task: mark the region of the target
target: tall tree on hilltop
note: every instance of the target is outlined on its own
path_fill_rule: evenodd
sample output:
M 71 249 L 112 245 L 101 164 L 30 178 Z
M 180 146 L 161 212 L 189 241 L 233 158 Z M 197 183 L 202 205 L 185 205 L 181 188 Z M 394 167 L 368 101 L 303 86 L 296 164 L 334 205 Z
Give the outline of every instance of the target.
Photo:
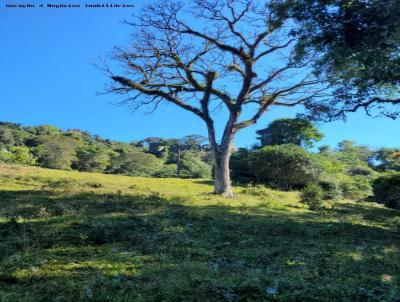
M 284 118 L 275 120 L 270 123 L 267 128 L 256 131 L 259 136 L 258 139 L 260 140 L 261 146 L 269 145 L 273 145 L 292 144 L 299 146 L 308 147 L 312 147 L 314 142 L 320 141 L 323 137 L 323 134 L 310 122 L 306 120 L 298 118 Z
M 117 74 L 108 68 L 104 68 L 113 80 L 109 92 L 129 95 L 122 103 L 137 109 L 143 106 L 152 106 L 154 110 L 163 102 L 170 103 L 192 113 L 205 122 L 214 163 L 214 192 L 228 197 L 233 195 L 229 171 L 229 161 L 232 151 L 234 137 L 238 131 L 256 123 L 271 106 L 295 106 L 301 104 L 309 104 L 313 101 L 327 96 L 325 88 L 313 74 L 307 71 L 308 62 L 298 63 L 294 60 L 296 37 L 292 35 L 285 22 L 287 15 L 280 11 L 272 12 L 264 2 L 249 0 L 197 0 L 186 3 L 173 1 L 160 1 L 145 7 L 130 25 L 134 27 L 134 40 L 131 46 L 125 49 L 116 48 L 114 58 L 125 66 L 126 72 Z M 221 138 L 217 139 L 213 113 L 222 107 L 227 115 Z M 246 107 L 246 113 L 252 112 L 250 116 L 242 114 Z

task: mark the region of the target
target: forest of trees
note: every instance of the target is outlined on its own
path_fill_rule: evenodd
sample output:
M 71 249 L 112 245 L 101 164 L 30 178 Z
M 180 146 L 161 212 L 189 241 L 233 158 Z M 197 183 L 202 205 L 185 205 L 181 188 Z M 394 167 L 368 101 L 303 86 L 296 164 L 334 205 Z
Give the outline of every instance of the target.
M 312 150 L 313 145 L 324 136 L 311 122 L 297 118 L 275 120 L 265 128 L 258 131 L 257 143 L 251 148 L 239 148 L 234 151 L 231 160 L 231 177 L 236 184 L 245 185 L 262 185 L 282 190 L 304 190 L 317 196 L 321 201 L 345 198 L 355 200 L 374 200 L 385 204 L 390 207 L 400 208 L 400 149 L 390 148 L 371 149 L 366 146 L 360 146 L 349 140 L 344 140 L 334 149 L 326 145 Z M 36 165 L 47 168 L 151 177 L 212 178 L 212 161 L 210 151 L 196 148 L 199 144 L 204 143 L 205 138 L 199 135 L 192 135 L 179 139 L 166 139 L 151 137 L 140 141 L 128 143 L 108 140 L 81 130 L 73 129 L 65 131 L 49 125 L 26 127 L 13 123 L 1 122 L 0 127 L 0 162 L 28 165 Z M 149 153 L 148 145 L 155 142 L 164 146 L 155 154 Z M 192 149 L 181 151 L 169 147 L 179 145 L 194 145 Z
M 128 143 L 108 140 L 81 130 L 75 129 L 64 131 L 55 127 L 47 125 L 32 127 L 26 127 L 13 123 L 1 122 L 0 127 L 0 161 L 28 165 L 36 165 L 47 168 L 128 175 L 133 176 L 162 177 L 178 177 L 189 178 L 210 177 L 211 169 L 209 162 L 209 155 L 204 151 L 184 151 L 179 154 L 169 152 L 168 145 L 180 143 L 185 145 L 196 144 L 201 138 L 197 136 L 190 136 L 180 139 L 173 139 L 167 140 L 159 138 L 149 138 L 139 142 Z M 149 142 L 159 142 L 166 147 L 155 155 L 148 152 L 148 147 Z

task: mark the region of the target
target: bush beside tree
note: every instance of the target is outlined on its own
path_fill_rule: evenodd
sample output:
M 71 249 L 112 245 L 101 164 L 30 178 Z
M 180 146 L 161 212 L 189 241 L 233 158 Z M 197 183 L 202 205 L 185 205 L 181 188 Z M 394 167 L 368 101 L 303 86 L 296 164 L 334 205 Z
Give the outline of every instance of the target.
M 314 183 L 309 183 L 302 191 L 300 197 L 300 201 L 305 204 L 309 206 L 310 210 L 320 210 L 324 208 L 324 191 L 319 185 Z
M 390 174 L 379 177 L 373 182 L 373 193 L 374 193 L 373 197 L 374 201 L 383 204 L 388 207 L 396 209 L 400 209 L 400 173 L 390 173 Z
M 322 172 L 320 168 L 313 159 L 312 155 L 302 148 L 292 144 L 285 145 L 266 146 L 261 149 L 256 150 L 249 155 L 249 167 L 251 171 L 253 171 L 256 182 L 265 184 L 272 187 L 287 190 L 297 189 L 302 188 L 308 184 L 316 181 Z
M 183 152 L 182 154 L 177 168 L 179 172 L 177 173 L 179 177 L 186 178 L 211 178 L 211 166 L 203 161 L 199 155 L 194 152 Z

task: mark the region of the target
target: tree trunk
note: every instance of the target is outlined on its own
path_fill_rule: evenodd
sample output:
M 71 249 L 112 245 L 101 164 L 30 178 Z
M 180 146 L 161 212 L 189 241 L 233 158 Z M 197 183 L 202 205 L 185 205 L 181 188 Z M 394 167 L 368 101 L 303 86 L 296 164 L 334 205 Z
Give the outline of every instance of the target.
M 230 169 L 229 165 L 230 159 L 232 153 L 233 145 L 233 140 L 235 133 L 233 126 L 236 120 L 237 120 L 238 112 L 234 114 L 230 113 L 230 117 L 226 127 L 225 128 L 222 139 L 220 144 L 217 143 L 215 137 L 215 131 L 212 119 L 206 121 L 208 131 L 208 135 L 211 149 L 213 157 L 214 169 L 214 193 L 226 197 L 232 197 L 233 193 L 230 176 Z
M 231 183 L 229 163 L 231 155 L 232 147 L 230 144 L 227 146 L 221 146 L 220 150 L 215 150 L 214 153 L 214 193 L 226 197 L 232 197 L 233 195 L 232 187 Z

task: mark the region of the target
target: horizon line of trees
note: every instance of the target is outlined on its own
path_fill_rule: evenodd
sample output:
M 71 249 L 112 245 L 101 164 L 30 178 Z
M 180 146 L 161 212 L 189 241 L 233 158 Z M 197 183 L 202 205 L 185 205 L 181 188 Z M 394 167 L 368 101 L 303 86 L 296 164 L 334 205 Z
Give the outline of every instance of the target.
M 139 141 L 129 143 L 104 139 L 97 135 L 92 135 L 88 132 L 77 129 L 70 129 L 65 131 L 50 125 L 33 126 L 25 127 L 15 123 L 0 122 L 0 162 L 13 163 L 28 165 L 36 165 L 46 168 L 68 170 L 76 170 L 84 172 L 95 172 L 150 177 L 174 177 L 189 178 L 210 177 L 211 169 L 208 152 L 204 150 L 175 152 L 168 147 L 178 143 L 189 145 L 195 145 L 204 140 L 202 136 L 190 135 L 180 139 L 164 139 L 152 137 Z M 155 154 L 150 153 L 147 146 L 151 142 L 160 142 L 164 148 Z
M 367 200 L 372 198 L 376 192 L 384 196 L 385 204 L 399 209 L 400 201 L 400 148 L 381 148 L 373 150 L 366 146 L 360 146 L 349 140 L 344 140 L 338 144 L 337 149 L 326 146 L 319 147 L 317 151 L 310 151 L 314 144 L 323 138 L 323 134 L 309 121 L 299 118 L 285 118 L 273 121 L 265 128 L 257 131 L 259 143 L 249 148 L 239 148 L 234 151 L 230 163 L 232 180 L 239 185 L 262 185 L 281 190 L 302 190 L 311 186 L 314 190 L 321 190 L 321 199 L 330 200 L 344 198 L 355 200 Z M 143 140 L 129 143 L 109 140 L 79 129 L 61 130 L 51 125 L 31 126 L 25 127 L 15 123 L 0 122 L 0 162 L 40 166 L 46 168 L 149 177 L 212 178 L 212 156 L 210 151 L 195 148 L 198 144 L 202 144 L 208 140 L 201 135 L 190 135 L 180 139 L 166 139 L 155 137 L 150 137 Z M 149 152 L 148 144 L 157 142 L 162 148 L 155 154 Z M 177 145 L 194 146 L 192 150 L 181 151 L 177 148 L 169 148 Z

